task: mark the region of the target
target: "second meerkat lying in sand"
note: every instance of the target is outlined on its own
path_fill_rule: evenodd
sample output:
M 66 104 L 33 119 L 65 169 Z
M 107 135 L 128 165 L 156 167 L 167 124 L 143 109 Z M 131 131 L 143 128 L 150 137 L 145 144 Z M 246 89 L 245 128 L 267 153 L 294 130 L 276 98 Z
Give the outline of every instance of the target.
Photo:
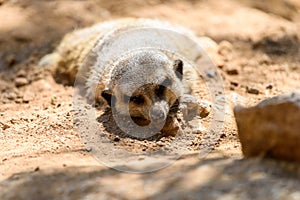
M 67 84 L 74 84 L 74 82 L 88 89 L 83 94 L 89 99 L 97 103 L 109 105 L 120 115 L 128 115 L 128 113 L 135 123 L 141 126 L 145 126 L 152 124 L 157 127 L 163 127 L 161 132 L 167 134 L 175 135 L 179 129 L 179 125 L 177 119 L 177 112 L 182 108 L 188 117 L 190 112 L 195 114 L 194 109 L 198 110 L 198 102 L 196 98 L 190 95 L 190 89 L 184 84 L 183 79 L 185 65 L 184 61 L 178 58 L 163 49 L 156 49 L 144 48 L 134 51 L 130 51 L 125 55 L 113 55 L 118 59 L 104 62 L 106 54 L 112 49 L 106 49 L 121 34 L 125 33 L 129 30 L 148 28 L 157 29 L 161 28 L 164 29 L 168 28 L 182 33 L 188 35 L 188 31 L 161 21 L 146 19 L 122 19 L 100 24 L 91 27 L 76 31 L 65 36 L 61 43 L 55 52 L 45 57 L 41 60 L 41 65 L 49 64 L 55 67 L 55 76 L 61 82 Z

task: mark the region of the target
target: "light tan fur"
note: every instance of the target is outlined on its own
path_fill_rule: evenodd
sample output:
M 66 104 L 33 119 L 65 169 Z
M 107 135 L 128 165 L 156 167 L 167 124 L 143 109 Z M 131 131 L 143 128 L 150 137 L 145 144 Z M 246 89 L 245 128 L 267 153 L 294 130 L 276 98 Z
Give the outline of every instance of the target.
M 158 124 L 162 121 L 167 120 L 165 128 L 175 130 L 174 120 L 168 117 L 171 108 L 177 104 L 180 97 L 186 93 L 183 85 L 174 66 L 175 60 L 168 53 L 161 50 L 145 50 L 135 51 L 123 56 L 120 55 L 117 60 L 105 64 L 101 63 L 101 54 L 105 53 L 105 45 L 118 34 L 134 28 L 167 28 L 181 32 L 186 35 L 190 34 L 189 31 L 158 20 L 140 19 L 131 19 L 129 18 L 98 24 L 91 27 L 75 31 L 66 35 L 54 53 L 47 56 L 39 63 L 54 66 L 54 71 L 56 79 L 60 82 L 66 84 L 76 84 L 88 89 L 83 94 L 89 99 L 104 104 L 104 102 L 112 100 L 115 109 L 121 114 L 126 114 L 129 106 L 129 114 L 134 118 L 138 118 L 137 122 L 148 124 L 149 122 L 155 120 Z M 161 85 L 165 86 L 162 94 L 158 95 L 157 91 Z M 134 98 L 143 98 L 142 103 Z M 167 78 L 170 83 L 164 85 Z M 129 97 L 126 101 L 124 96 Z

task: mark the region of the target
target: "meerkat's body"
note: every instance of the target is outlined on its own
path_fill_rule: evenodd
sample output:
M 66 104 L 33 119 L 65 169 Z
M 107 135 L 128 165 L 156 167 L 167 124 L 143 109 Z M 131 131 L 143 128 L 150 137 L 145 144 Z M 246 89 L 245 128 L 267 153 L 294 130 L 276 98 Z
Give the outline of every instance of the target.
M 143 118 L 143 121 L 152 121 L 162 117 L 159 121 L 164 120 L 170 121 L 167 117 L 171 107 L 176 104 L 178 99 L 186 93 L 186 87 L 182 84 L 183 66 L 182 61 L 171 57 L 170 54 L 162 49 L 141 49 L 137 51 L 128 52 L 126 55 L 114 55 L 120 59 L 102 63 L 105 56 L 106 48 L 118 35 L 123 34 L 130 30 L 147 28 L 151 29 L 168 29 L 188 36 L 192 35 L 189 31 L 165 22 L 156 20 L 142 19 L 123 19 L 94 25 L 91 27 L 75 31 L 65 36 L 55 52 L 41 62 L 42 64 L 46 59 L 47 65 L 55 66 L 55 75 L 58 80 L 65 84 L 80 84 L 87 88 L 85 95 L 88 99 L 95 100 L 104 104 L 106 102 L 109 104 L 113 103 L 115 108 L 124 115 L 129 103 L 129 112 L 132 117 Z

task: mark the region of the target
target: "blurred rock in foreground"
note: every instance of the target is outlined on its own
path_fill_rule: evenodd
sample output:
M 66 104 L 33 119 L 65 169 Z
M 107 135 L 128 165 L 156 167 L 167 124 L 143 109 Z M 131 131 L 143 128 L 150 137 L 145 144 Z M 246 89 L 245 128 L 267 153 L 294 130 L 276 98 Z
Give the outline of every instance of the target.
M 242 145 L 242 150 L 245 157 L 254 157 L 258 156 L 269 157 L 282 160 L 300 162 L 300 92 L 295 92 L 290 94 L 279 96 L 264 100 L 255 107 L 245 108 L 239 106 L 235 107 L 234 112 L 236 119 L 240 141 Z

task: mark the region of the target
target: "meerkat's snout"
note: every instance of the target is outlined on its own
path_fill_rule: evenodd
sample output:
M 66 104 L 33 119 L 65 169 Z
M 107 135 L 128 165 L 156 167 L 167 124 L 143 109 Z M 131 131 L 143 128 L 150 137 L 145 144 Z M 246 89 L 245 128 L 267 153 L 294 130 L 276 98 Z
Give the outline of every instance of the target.
M 150 120 L 156 124 L 159 124 L 164 123 L 167 117 L 167 115 L 169 111 L 169 106 L 167 102 L 165 101 L 158 101 L 160 102 L 156 102 L 150 109 L 149 114 Z

